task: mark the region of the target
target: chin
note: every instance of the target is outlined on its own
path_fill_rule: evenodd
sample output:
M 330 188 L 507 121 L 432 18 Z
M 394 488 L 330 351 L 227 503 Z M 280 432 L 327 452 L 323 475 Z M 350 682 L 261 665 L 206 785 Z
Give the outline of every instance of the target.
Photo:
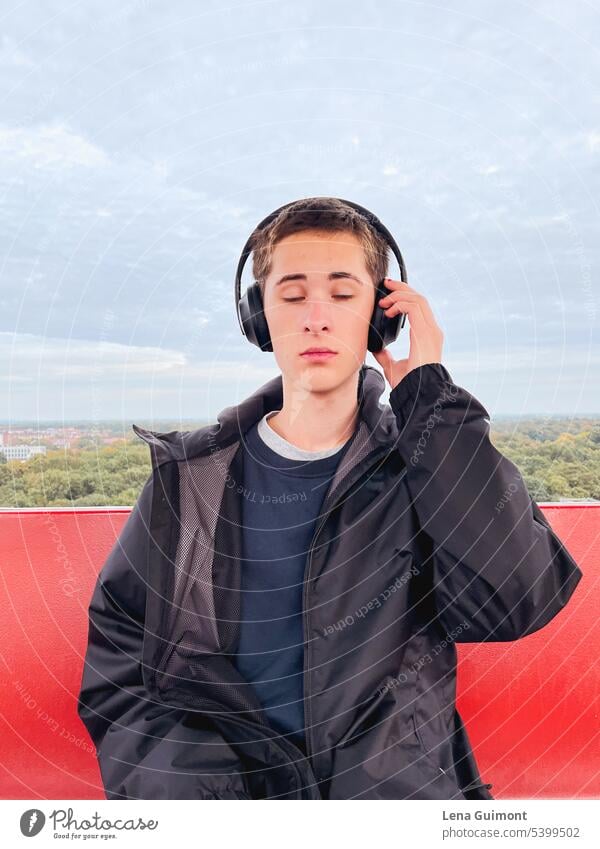
M 347 381 L 359 371 L 361 365 L 353 366 L 342 363 L 307 363 L 302 367 L 294 369 L 293 382 L 297 387 L 302 387 L 308 391 L 321 392 L 332 391 Z

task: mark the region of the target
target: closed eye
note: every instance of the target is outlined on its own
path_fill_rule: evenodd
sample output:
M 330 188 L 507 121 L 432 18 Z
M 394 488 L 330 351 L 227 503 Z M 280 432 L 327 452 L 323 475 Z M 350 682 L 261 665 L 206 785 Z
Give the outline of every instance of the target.
M 297 302 L 303 300 L 303 296 L 299 296 L 294 298 L 282 298 L 286 302 L 291 302 L 289 303 Z M 339 294 L 341 295 L 334 295 L 331 297 L 345 300 L 350 299 L 354 297 L 353 295 L 345 295 Z

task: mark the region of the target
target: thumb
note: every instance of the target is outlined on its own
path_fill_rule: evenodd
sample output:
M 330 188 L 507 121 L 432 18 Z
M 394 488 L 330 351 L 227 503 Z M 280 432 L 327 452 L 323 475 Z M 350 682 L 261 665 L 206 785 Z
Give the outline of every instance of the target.
M 380 351 L 372 352 L 374 356 L 377 361 L 383 368 L 386 375 L 391 368 L 394 362 L 393 358 L 391 354 L 388 349 L 382 348 Z
M 408 358 L 396 360 L 386 348 L 378 352 L 372 352 L 373 355 L 383 368 L 385 376 L 392 389 L 401 381 L 408 372 Z

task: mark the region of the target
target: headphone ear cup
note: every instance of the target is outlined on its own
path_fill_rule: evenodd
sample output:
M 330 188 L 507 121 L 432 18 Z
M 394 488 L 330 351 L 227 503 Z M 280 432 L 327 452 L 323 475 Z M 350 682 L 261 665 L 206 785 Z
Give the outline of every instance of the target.
M 386 316 L 384 310 L 378 303 L 380 299 L 388 295 L 389 291 L 385 285 L 383 279 L 378 282 L 375 298 L 375 302 L 369 329 L 367 347 L 370 352 L 378 352 L 396 340 L 400 330 L 405 324 L 406 314 L 399 313 L 391 317 Z
M 273 350 L 267 322 L 265 317 L 262 296 L 259 284 L 255 281 L 247 290 L 239 301 L 239 313 L 245 335 L 250 342 L 265 351 Z

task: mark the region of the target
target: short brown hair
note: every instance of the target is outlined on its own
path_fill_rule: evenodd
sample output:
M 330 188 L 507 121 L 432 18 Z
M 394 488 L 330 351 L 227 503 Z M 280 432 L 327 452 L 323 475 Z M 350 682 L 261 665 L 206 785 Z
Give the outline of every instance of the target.
M 259 285 L 263 296 L 266 279 L 271 270 L 272 256 L 275 245 L 286 236 L 303 231 L 312 230 L 335 232 L 350 232 L 358 237 L 364 247 L 366 267 L 375 285 L 388 274 L 389 260 L 389 245 L 382 235 L 371 225 L 361 213 L 338 199 L 330 197 L 313 197 L 298 200 L 280 212 L 270 224 L 260 230 L 255 230 L 251 236 L 251 244 L 253 252 L 252 264 L 254 279 Z

